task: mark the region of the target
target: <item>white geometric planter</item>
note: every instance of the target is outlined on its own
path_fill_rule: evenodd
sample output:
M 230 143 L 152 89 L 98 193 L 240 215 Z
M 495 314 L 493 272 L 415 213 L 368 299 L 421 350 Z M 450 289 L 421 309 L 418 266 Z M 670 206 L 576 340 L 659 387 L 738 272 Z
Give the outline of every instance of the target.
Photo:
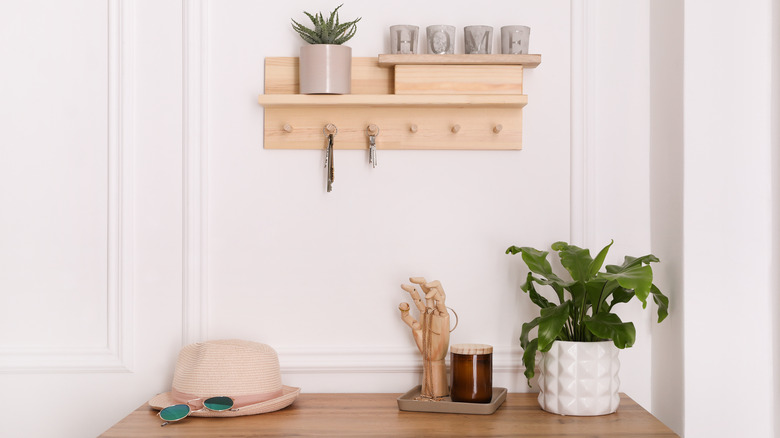
M 618 350 L 612 341 L 596 342 L 576 342 L 554 341 L 549 352 L 542 353 L 541 370 L 538 382 L 540 387 L 538 401 L 543 410 L 561 415 L 590 416 L 609 414 L 616 411 L 619 403 L 618 391 L 620 382 L 618 376 L 619 367 Z

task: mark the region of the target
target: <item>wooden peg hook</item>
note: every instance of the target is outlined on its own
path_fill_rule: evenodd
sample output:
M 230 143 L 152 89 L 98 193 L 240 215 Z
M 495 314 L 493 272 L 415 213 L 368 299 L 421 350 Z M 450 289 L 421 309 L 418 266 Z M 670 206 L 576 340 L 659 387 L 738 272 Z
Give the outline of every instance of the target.
M 462 127 L 458 124 L 454 124 L 451 129 L 452 133 L 458 133 L 461 128 Z
M 409 127 L 409 131 L 412 133 L 416 133 L 418 130 L 418 126 L 415 124 L 411 124 Z
M 334 135 L 338 133 L 338 129 L 335 124 L 329 123 L 328 124 L 324 126 L 323 131 L 325 135 Z
M 284 124 L 282 129 L 287 133 L 292 133 L 293 129 L 291 125 L 289 124 Z
M 503 128 L 504 127 L 500 124 L 494 125 L 493 132 L 497 134 L 500 133 Z
M 368 135 L 373 136 L 374 136 L 378 135 L 379 131 L 379 129 L 377 125 L 375 124 L 369 124 L 367 128 L 367 131 Z

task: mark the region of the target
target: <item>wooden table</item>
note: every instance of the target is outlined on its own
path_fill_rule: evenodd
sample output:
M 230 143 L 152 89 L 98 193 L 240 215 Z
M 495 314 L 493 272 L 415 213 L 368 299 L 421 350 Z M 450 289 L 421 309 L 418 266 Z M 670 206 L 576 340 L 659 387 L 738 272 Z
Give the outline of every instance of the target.
M 186 418 L 177 423 L 162 427 L 156 411 L 144 404 L 100 436 L 105 438 L 116 437 L 233 437 L 302 436 L 417 437 L 458 436 L 537 437 L 678 437 L 673 432 L 626 395 L 622 394 L 620 407 L 615 414 L 595 417 L 560 416 L 542 411 L 536 401 L 537 393 L 511 393 L 503 404 L 493 415 L 442 414 L 398 411 L 396 399 L 400 394 L 301 394 L 292 406 L 276 412 L 258 415 L 229 418 Z

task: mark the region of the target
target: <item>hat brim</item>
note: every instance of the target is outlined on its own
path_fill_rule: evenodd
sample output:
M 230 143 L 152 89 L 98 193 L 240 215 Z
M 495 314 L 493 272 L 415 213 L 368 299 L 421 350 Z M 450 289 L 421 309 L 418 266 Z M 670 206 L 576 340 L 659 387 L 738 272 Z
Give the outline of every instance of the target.
M 212 411 L 206 409 L 192 412 L 190 416 L 207 417 L 231 417 L 266 413 L 276 411 L 290 406 L 298 396 L 301 388 L 282 386 L 282 395 L 277 398 L 254 404 L 241 407 L 236 411 L 224 411 L 220 412 Z M 181 403 L 173 399 L 171 392 L 168 392 L 159 394 L 147 402 L 154 409 L 160 410 L 166 407 Z

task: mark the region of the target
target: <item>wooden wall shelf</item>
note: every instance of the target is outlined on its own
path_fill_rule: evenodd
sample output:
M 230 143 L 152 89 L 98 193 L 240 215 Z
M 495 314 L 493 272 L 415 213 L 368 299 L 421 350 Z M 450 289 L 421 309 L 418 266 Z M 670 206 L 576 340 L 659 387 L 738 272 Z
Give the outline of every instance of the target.
M 323 127 L 331 122 L 338 127 L 335 149 L 368 149 L 366 129 L 370 124 L 378 125 L 380 131 L 377 140 L 377 149 L 476 149 L 505 150 L 522 148 L 522 109 L 527 103 L 527 96 L 522 93 L 523 68 L 535 68 L 541 62 L 541 55 L 380 55 L 376 58 L 353 58 L 352 77 L 352 95 L 298 95 L 298 58 L 265 58 L 265 94 L 259 96 L 258 102 L 265 107 L 264 147 L 271 149 L 323 149 L 325 142 Z
M 526 68 L 536 68 L 541 62 L 541 55 L 537 54 L 525 54 L 521 55 L 505 54 L 471 54 L 467 55 L 459 54 L 444 55 L 430 54 L 407 55 L 405 54 L 380 54 L 378 57 L 378 64 L 383 67 L 398 65 L 520 65 Z
M 526 105 L 528 96 L 522 95 L 398 95 L 394 94 L 386 95 L 371 95 L 367 94 L 361 95 L 352 94 L 348 95 L 307 95 L 295 94 L 293 95 L 261 95 L 258 102 L 267 108 L 294 107 L 330 107 L 334 106 L 355 107 L 456 107 L 464 108 L 471 107 L 501 107 L 520 108 Z

